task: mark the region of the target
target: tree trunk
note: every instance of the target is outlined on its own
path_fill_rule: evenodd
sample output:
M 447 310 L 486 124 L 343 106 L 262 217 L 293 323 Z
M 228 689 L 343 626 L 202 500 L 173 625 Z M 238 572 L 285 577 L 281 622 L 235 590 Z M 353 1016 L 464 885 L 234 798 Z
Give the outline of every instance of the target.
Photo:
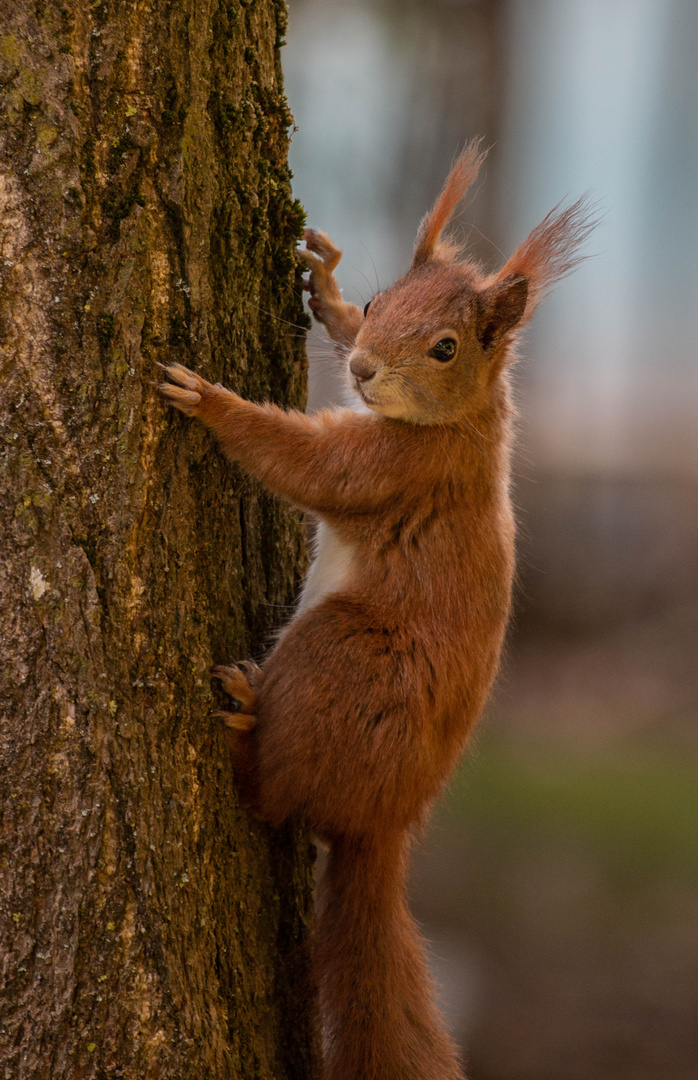
M 293 251 L 303 215 L 291 199 L 286 157 L 290 117 L 283 94 L 278 52 L 286 15 L 282 0 L 163 0 L 159 4 L 106 0 L 5 0 L 0 17 L 1 154 L 0 239 L 2 365 L 0 530 L 2 534 L 1 592 L 3 885 L 0 931 L 3 971 L 2 1076 L 16 1078 L 311 1078 L 316 1059 L 307 939 L 312 904 L 309 838 L 299 826 L 273 833 L 240 810 L 209 676 L 211 664 L 259 654 L 294 593 L 304 557 L 302 521 L 225 462 L 207 433 L 164 407 L 152 385 L 158 361 L 178 360 L 252 397 L 303 406 L 305 378 L 302 336 L 286 324 L 304 323 Z

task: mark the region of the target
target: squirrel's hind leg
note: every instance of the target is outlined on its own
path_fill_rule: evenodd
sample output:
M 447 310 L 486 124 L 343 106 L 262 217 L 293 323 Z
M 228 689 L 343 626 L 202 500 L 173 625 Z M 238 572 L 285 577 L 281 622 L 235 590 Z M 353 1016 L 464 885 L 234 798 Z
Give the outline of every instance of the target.
M 235 702 L 238 708 L 233 712 L 221 711 L 215 714 L 218 718 L 222 719 L 226 726 L 240 732 L 250 732 L 257 722 L 254 714 L 257 703 L 257 689 L 261 683 L 262 675 L 261 669 L 251 661 L 242 661 L 236 667 L 218 666 L 212 672 L 213 676 L 221 681 L 224 690 Z
M 263 674 L 260 668 L 251 661 L 243 661 L 233 667 L 219 666 L 213 669 L 212 675 L 221 681 L 224 691 L 234 700 L 236 711 L 220 711 L 215 714 L 225 725 L 226 740 L 231 750 L 236 786 L 242 803 L 253 816 L 262 819 L 259 809 L 259 799 L 257 769 L 257 719 L 255 712 L 258 701 L 258 691 L 262 682 Z

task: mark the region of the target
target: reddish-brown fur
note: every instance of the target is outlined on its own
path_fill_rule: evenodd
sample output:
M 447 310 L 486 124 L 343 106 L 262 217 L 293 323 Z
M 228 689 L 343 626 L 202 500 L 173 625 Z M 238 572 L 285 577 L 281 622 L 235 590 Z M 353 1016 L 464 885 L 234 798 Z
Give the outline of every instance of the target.
M 405 882 L 411 832 L 420 825 L 461 753 L 495 677 L 508 614 L 514 563 L 514 525 L 508 496 L 510 417 L 507 371 L 516 335 L 550 282 L 573 267 L 575 248 L 590 228 L 580 203 L 538 227 L 498 275 L 486 276 L 440 236 L 481 163 L 476 144 L 459 158 L 433 211 L 421 225 L 413 267 L 391 288 L 375 297 L 365 318 L 358 308 L 344 303 L 331 273 L 341 254 L 323 233 L 306 233 L 312 307 L 358 375 L 353 384 L 373 412 L 330 411 L 311 416 L 253 404 L 175 364 L 161 390 L 174 405 L 208 425 L 229 455 L 276 493 L 320 518 L 346 558 L 330 589 L 304 602 L 247 690 L 231 670 L 221 676 L 243 705 L 234 738 L 238 773 L 248 804 L 273 825 L 300 814 L 330 846 L 329 864 L 321 888 L 316 954 L 325 1032 L 325 1077 L 330 1080 L 457 1080 L 463 1073 L 434 1006 L 420 936 L 405 904 Z M 456 343 L 456 357 L 444 363 L 429 353 L 445 337 Z

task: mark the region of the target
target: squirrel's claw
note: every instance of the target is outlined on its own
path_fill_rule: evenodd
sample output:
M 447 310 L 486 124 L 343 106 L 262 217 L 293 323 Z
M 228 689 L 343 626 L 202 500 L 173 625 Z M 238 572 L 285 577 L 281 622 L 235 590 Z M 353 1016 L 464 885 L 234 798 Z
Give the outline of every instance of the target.
M 328 235 L 318 230 L 306 229 L 302 235 L 307 248 L 297 250 L 310 275 L 303 283 L 303 290 L 310 293 L 308 304 L 317 321 L 325 325 L 333 341 L 344 347 L 352 346 L 361 323 L 362 317 L 360 309 L 344 301 L 333 273 L 342 256 L 342 250 L 336 247 Z
M 303 281 L 303 290 L 310 293 L 309 305 L 319 322 L 325 322 L 331 308 L 342 304 L 341 295 L 332 272 L 342 257 L 341 249 L 336 248 L 327 234 L 311 229 L 305 229 L 303 237 L 308 247 L 297 252 L 309 271 L 309 277 Z
M 259 683 L 262 673 L 260 668 L 251 661 L 242 661 L 236 667 L 218 666 L 213 669 L 212 675 L 221 681 L 224 690 L 235 702 L 238 708 L 235 712 L 220 711 L 213 714 L 218 718 L 230 729 L 243 733 L 251 732 L 257 721 L 253 714 L 257 703 L 257 694 L 254 689 L 254 681 Z
M 225 693 L 232 697 L 240 707 L 235 714 L 216 714 L 224 717 L 231 715 L 248 715 L 253 714 L 257 703 L 257 694 L 252 683 L 256 676 L 261 678 L 261 670 L 250 661 L 240 663 L 237 667 L 218 666 L 213 669 L 212 675 L 221 681 Z M 237 724 L 227 724 L 242 730 L 248 730 L 255 724 L 253 719 L 246 729 Z
M 237 667 L 243 671 L 250 685 L 254 689 L 260 686 L 263 676 L 262 669 L 253 660 L 245 660 L 237 662 Z
M 316 253 L 319 257 L 329 273 L 335 269 L 342 257 L 342 250 L 336 247 L 329 236 L 320 230 L 306 229 L 302 234 L 307 246 L 305 250 Z M 303 252 L 301 252 L 309 263 L 312 257 L 306 257 Z
M 213 714 L 215 717 L 222 720 L 227 728 L 244 733 L 247 733 L 253 729 L 256 723 L 256 719 L 254 716 L 240 712 L 231 713 L 223 711 L 219 711 Z
M 163 365 L 158 363 L 165 373 L 169 381 L 158 385 L 158 389 L 161 395 L 171 404 L 187 415 L 194 416 L 197 408 L 201 402 L 201 397 L 207 384 L 201 377 L 180 364 Z

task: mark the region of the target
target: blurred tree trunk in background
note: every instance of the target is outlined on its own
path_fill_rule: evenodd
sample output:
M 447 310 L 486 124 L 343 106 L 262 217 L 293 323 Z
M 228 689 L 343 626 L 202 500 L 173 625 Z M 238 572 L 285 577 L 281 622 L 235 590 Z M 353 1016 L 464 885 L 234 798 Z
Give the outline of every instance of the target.
M 304 405 L 303 341 L 286 324 L 303 322 L 293 252 L 302 214 L 292 202 L 286 161 L 289 115 L 281 85 L 278 49 L 286 15 L 281 0 L 163 0 L 159 5 L 65 0 L 60 4 L 8 1 L 0 18 L 0 138 L 0 332 L 2 336 L 0 642 L 2 677 L 2 888 L 0 936 L 4 975 L 0 1057 L 3 1077 L 306 1078 L 315 1074 L 311 995 L 305 982 L 312 883 L 308 839 L 299 828 L 273 835 L 238 809 L 225 742 L 215 720 L 209 670 L 213 663 L 259 653 L 282 606 L 291 602 L 304 556 L 301 520 L 224 462 L 206 432 L 164 408 L 151 384 L 156 361 L 179 360 L 255 398 Z

